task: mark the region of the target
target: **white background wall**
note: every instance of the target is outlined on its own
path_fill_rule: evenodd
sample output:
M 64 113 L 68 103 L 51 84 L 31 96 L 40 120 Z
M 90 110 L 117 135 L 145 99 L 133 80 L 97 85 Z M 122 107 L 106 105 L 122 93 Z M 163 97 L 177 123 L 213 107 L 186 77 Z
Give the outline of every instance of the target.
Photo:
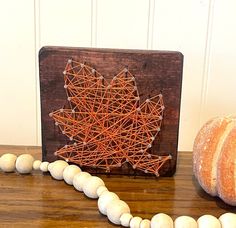
M 236 114 L 236 107 L 235 103 L 236 93 L 236 5 L 236 0 L 102 0 L 0 0 L 0 120 L 0 144 L 25 145 L 41 145 L 40 130 L 40 118 L 38 80 L 38 61 L 37 56 L 39 48 L 45 45 L 54 45 L 86 47 L 130 48 L 139 49 L 172 50 L 181 51 L 185 57 L 183 79 L 179 150 L 191 150 L 194 138 L 202 123 L 214 116 L 232 114 Z

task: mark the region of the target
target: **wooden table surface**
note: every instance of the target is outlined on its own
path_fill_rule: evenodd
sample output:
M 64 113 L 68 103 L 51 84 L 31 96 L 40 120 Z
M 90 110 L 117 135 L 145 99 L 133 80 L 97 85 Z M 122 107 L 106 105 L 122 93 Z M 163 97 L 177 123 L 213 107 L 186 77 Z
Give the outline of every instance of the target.
M 62 181 L 53 180 L 50 175 L 44 175 L 39 171 L 34 171 L 29 175 L 20 175 L 16 173 L 4 173 L 0 172 L 0 227 L 82 227 L 118 227 L 108 222 L 107 217 L 100 214 L 97 208 L 97 200 L 93 200 L 86 197 L 83 193 L 76 191 L 73 187 L 66 184 Z M 179 155 L 176 175 L 172 177 L 155 178 L 149 177 L 113 176 L 101 176 L 109 190 L 117 193 L 120 198 L 128 203 L 131 209 L 131 213 L 136 216 L 150 219 L 155 214 L 161 212 L 171 215 L 173 219 L 181 215 L 189 215 L 197 218 L 204 214 L 211 214 L 217 217 L 228 211 L 236 213 L 236 208 L 225 205 L 220 199 L 211 197 L 201 190 L 192 173 L 191 156 L 191 152 L 180 152 Z M 11 152 L 17 154 L 26 153 L 30 153 L 37 158 L 41 158 L 41 148 L 37 147 L 26 147 L 0 146 L 0 155 Z

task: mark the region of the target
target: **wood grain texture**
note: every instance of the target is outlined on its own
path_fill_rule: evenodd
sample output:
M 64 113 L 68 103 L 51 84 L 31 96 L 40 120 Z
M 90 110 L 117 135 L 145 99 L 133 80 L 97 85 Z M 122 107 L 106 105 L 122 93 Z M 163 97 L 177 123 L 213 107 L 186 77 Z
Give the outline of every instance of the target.
M 54 47 L 45 47 L 41 49 L 39 56 L 40 80 L 41 104 L 42 138 L 42 143 L 44 159 L 51 161 L 56 159 L 54 152 L 61 147 L 70 141 L 55 127 L 53 120 L 49 117 L 49 113 L 63 107 L 66 103 L 67 99 L 64 88 L 63 72 L 68 59 L 72 59 L 82 63 L 84 62 L 98 71 L 109 81 L 125 67 L 128 66 L 130 72 L 135 76 L 142 103 L 149 96 L 154 96 L 162 92 L 165 108 L 164 115 L 164 119 L 161 127 L 161 131 L 154 142 L 152 147 L 149 152 L 152 154 L 163 155 L 171 155 L 172 159 L 165 164 L 160 171 L 160 175 L 170 176 L 174 174 L 176 167 L 180 107 L 182 76 L 183 55 L 179 52 L 163 51 L 132 50 L 112 49 L 78 48 Z M 135 174 L 132 167 L 124 166 L 112 172 L 114 173 L 123 174 Z M 139 171 L 138 174 L 144 174 Z M 92 171 L 97 173 L 97 170 Z
M 83 227 L 119 227 L 108 222 L 107 218 L 99 213 L 97 207 L 97 200 L 93 200 L 86 197 L 83 193 L 76 191 L 73 187 L 66 184 L 62 181 L 53 180 L 50 175 L 44 175 L 39 171 L 35 171 L 30 175 L 20 175 L 16 173 L 4 173 L 0 172 L 0 219 L 1 227 Z M 174 219 L 181 215 L 188 215 L 192 216 L 196 219 L 204 214 L 210 214 L 218 217 L 222 214 L 229 211 L 236 213 L 236 208 L 228 206 L 218 198 L 214 198 L 208 195 L 202 190 L 193 176 L 192 171 L 192 153 L 188 152 L 180 152 L 179 155 L 177 171 L 174 177 L 162 177 L 158 179 L 150 177 L 112 176 L 101 175 L 101 176 L 109 190 L 117 193 L 120 198 L 128 203 L 131 209 L 133 215 L 150 219 L 155 214 L 161 212 L 167 213 Z M 41 158 L 41 148 L 33 147 L 18 147 L 0 146 L 0 155 L 7 152 L 12 152 L 16 154 L 27 153 L 31 153 L 36 158 Z

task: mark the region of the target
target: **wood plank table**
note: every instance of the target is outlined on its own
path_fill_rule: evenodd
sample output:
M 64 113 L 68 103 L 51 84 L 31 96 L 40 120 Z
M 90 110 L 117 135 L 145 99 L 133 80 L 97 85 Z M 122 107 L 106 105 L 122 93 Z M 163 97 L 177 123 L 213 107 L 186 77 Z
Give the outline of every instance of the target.
M 4 173 L 0 172 L 0 227 L 82 227 L 118 227 L 108 222 L 107 218 L 99 213 L 97 206 L 97 200 L 90 199 L 62 181 L 53 180 L 50 175 L 44 175 L 39 171 L 34 171 L 29 175 L 20 175 L 16 173 Z M 118 194 L 120 198 L 128 203 L 131 209 L 133 215 L 150 219 L 155 214 L 161 212 L 171 215 L 173 219 L 181 215 L 190 215 L 197 219 L 200 215 L 207 214 L 218 216 L 228 211 L 236 213 L 236 208 L 228 206 L 219 199 L 211 197 L 201 190 L 192 173 L 191 156 L 191 152 L 179 152 L 177 174 L 173 177 L 165 177 L 157 179 L 153 177 L 109 176 L 101 176 L 109 190 Z M 26 147 L 0 146 L 0 155 L 11 152 L 16 154 L 27 153 L 33 154 L 35 158 L 41 158 L 41 148 L 37 147 Z

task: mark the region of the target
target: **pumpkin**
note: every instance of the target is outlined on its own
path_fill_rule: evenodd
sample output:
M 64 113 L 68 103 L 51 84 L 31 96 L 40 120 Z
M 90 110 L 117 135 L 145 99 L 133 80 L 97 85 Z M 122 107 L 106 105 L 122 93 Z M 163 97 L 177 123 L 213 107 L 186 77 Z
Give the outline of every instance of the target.
M 217 196 L 221 198 L 225 203 L 235 206 L 236 204 L 236 117 L 215 117 L 204 124 L 198 133 L 195 139 L 193 149 L 193 171 L 196 178 L 203 189 L 208 193 L 213 196 Z

